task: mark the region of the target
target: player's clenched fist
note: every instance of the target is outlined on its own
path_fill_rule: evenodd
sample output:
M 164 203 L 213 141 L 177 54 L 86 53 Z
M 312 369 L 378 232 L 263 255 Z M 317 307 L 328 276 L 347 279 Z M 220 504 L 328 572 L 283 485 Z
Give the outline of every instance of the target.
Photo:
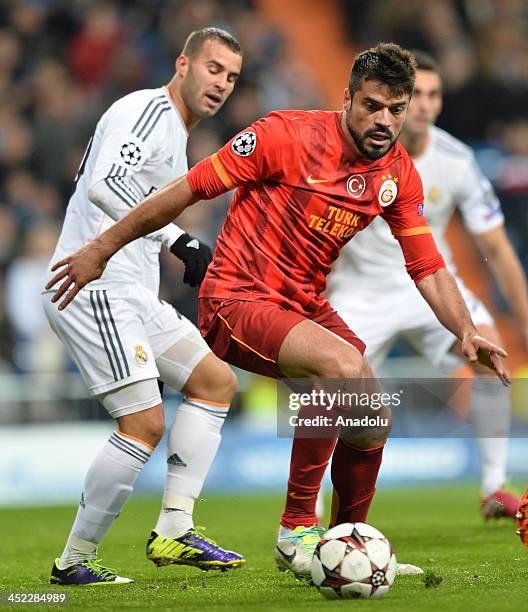
M 185 270 L 183 282 L 193 287 L 199 287 L 205 275 L 208 266 L 212 260 L 212 252 L 209 246 L 201 242 L 189 234 L 185 233 L 177 239 L 169 250 L 185 264 Z
M 77 294 L 85 285 L 101 276 L 106 266 L 108 258 L 103 252 L 95 240 L 80 249 L 72 255 L 61 260 L 53 265 L 51 272 L 59 271 L 46 285 L 47 290 L 52 289 L 58 282 L 63 281 L 58 288 L 51 301 L 55 303 L 66 294 L 65 298 L 61 302 L 58 308 L 62 310 L 74 299 Z
M 101 277 L 109 259 L 108 255 L 97 241 L 93 241 L 72 255 L 61 260 L 53 265 L 51 272 L 59 271 L 46 285 L 47 290 L 51 289 L 61 281 L 63 281 L 58 288 L 51 301 L 56 303 L 65 295 L 59 306 L 59 310 L 65 309 L 82 288 L 90 282 Z M 201 242 L 197 239 L 185 233 L 177 239 L 169 250 L 184 263 L 185 267 L 183 282 L 193 287 L 199 286 L 204 278 L 208 266 L 212 259 L 212 252 L 209 246 Z

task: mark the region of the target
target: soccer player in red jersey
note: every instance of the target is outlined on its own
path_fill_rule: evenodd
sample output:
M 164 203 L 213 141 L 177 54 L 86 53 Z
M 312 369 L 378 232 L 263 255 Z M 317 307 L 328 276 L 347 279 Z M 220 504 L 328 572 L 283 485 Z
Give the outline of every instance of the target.
M 517 528 L 517 533 L 520 538 L 522 543 L 528 546 L 528 488 L 520 501 L 519 506 L 517 512 L 515 516 Z
M 187 206 L 237 188 L 217 243 L 217 247 L 200 292 L 200 329 L 217 356 L 246 370 L 277 378 L 337 379 L 360 382 L 374 376 L 363 355 L 364 344 L 344 323 L 323 296 L 325 279 L 342 246 L 379 214 L 386 220 L 403 251 L 408 273 L 441 322 L 461 340 L 463 353 L 470 361 L 483 360 L 507 384 L 510 378 L 501 360 L 507 353 L 478 335 L 461 296 L 438 251 L 423 215 L 422 183 L 407 153 L 397 141 L 413 89 L 416 66 L 412 54 L 393 44 L 381 44 L 356 56 L 341 112 L 305 111 L 276 111 L 252 124 L 212 156 L 197 164 L 189 173 L 153 195 L 114 226 L 72 256 L 54 264 L 58 272 L 47 287 L 63 281 L 54 297 L 63 309 L 87 283 L 100 275 L 110 257 L 125 244 L 174 220 Z M 294 437 L 287 495 L 275 556 L 280 567 L 309 575 L 311 558 L 318 536 L 314 506 L 324 470 L 332 455 L 332 477 L 335 493 L 332 523 L 365 521 L 375 490 L 375 484 L 390 424 L 363 430 L 359 437 Z

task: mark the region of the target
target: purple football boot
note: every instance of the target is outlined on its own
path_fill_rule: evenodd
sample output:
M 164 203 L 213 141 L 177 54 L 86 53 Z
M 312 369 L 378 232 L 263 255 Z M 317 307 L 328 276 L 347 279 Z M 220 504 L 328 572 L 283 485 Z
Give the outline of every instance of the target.
M 59 569 L 58 565 L 59 559 L 56 559 L 53 565 L 50 579 L 50 583 L 54 585 L 67 586 L 97 586 L 106 585 L 129 584 L 135 582 L 131 579 L 118 576 L 114 570 L 103 566 L 98 563 L 101 560 L 89 560 L 79 563 L 74 564 L 64 569 Z

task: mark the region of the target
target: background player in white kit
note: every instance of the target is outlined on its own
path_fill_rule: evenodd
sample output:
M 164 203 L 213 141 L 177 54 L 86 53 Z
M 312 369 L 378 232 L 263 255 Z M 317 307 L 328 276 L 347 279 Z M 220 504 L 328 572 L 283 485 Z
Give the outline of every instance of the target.
M 400 140 L 412 158 L 423 182 L 425 201 L 424 212 L 439 249 L 448 267 L 454 272 L 453 262 L 444 236 L 449 220 L 457 207 L 460 212 L 465 226 L 474 237 L 516 318 L 524 347 L 528 350 L 528 302 L 526 281 L 521 265 L 505 233 L 500 205 L 489 181 L 481 173 L 470 149 L 448 133 L 434 126 L 442 105 L 442 85 L 436 61 L 424 53 L 416 52 L 417 74 L 414 91 Z M 378 218 L 344 247 L 332 278 L 329 299 L 340 315 L 367 345 L 366 354 L 376 372 L 398 337 L 405 337 L 416 350 L 445 372 L 453 371 L 462 365 L 458 341 L 442 326 L 406 274 L 401 251 L 382 218 Z M 490 422 L 509 431 L 510 393 L 478 363 L 473 363 L 474 371 L 470 412 L 477 429 L 482 478 L 482 494 L 481 509 L 485 517 L 515 515 L 518 500 L 512 493 L 502 490 L 506 480 L 507 437 L 486 437 Z M 491 341 L 501 344 L 499 334 L 491 316 L 483 304 L 470 292 L 459 277 L 457 282 L 479 332 Z
M 174 563 L 194 565 L 202 569 L 229 569 L 244 564 L 242 555 L 222 549 L 193 528 L 193 502 L 197 498 L 220 443 L 220 431 L 236 388 L 236 378 L 227 365 L 212 353 L 195 326 L 168 304 L 158 299 L 160 248 L 164 244 L 185 263 L 184 282 L 199 286 L 211 257 L 210 249 L 172 223 L 157 233 L 131 243 L 112 258 L 101 278 L 87 286 L 71 308 L 61 312 L 51 302 L 52 292 L 43 292 L 43 305 L 51 326 L 67 347 L 89 389 L 118 422 L 118 426 L 92 464 L 87 475 L 78 513 L 64 551 L 52 568 L 51 583 L 59 584 L 125 583 L 131 581 L 96 563 L 97 547 L 128 499 L 139 473 L 162 436 L 165 418 L 157 378 L 181 391 L 185 397 L 170 430 L 168 442 L 167 477 L 160 516 L 147 544 L 147 557 L 160 566 Z M 238 42 L 228 33 L 213 27 L 192 32 L 175 64 L 177 72 L 166 87 L 134 92 L 115 102 L 100 119 L 79 170 L 59 241 L 51 262 L 72 253 L 115 222 L 149 194 L 187 172 L 186 146 L 189 132 L 201 119 L 214 116 L 232 92 L 241 69 L 242 53 Z

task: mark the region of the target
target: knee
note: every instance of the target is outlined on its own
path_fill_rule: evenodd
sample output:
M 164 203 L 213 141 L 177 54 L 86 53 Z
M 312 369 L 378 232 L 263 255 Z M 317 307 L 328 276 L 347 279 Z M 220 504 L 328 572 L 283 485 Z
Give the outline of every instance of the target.
M 360 427 L 348 428 L 344 428 L 341 434 L 344 440 L 355 447 L 363 449 L 370 449 L 378 447 L 385 443 L 389 435 L 392 424 L 392 415 L 389 407 L 384 407 L 379 410 L 369 410 L 365 413 L 362 413 L 361 420 L 365 419 L 365 424 Z
M 364 437 L 358 437 L 346 435 L 346 434 L 342 436 L 345 441 L 355 447 L 366 450 L 374 449 L 382 446 L 386 443 L 390 429 L 390 426 L 387 431 L 374 431 L 364 434 Z
M 164 416 L 160 405 L 159 407 L 125 416 L 118 419 L 119 429 L 123 434 L 128 435 L 144 442 L 151 447 L 156 447 L 163 436 L 164 432 Z
M 330 379 L 358 379 L 364 377 L 364 370 L 363 357 L 354 349 L 334 351 L 323 356 L 320 363 L 318 376 Z
M 146 432 L 151 442 L 150 442 L 152 446 L 157 446 L 163 436 L 165 428 L 164 418 L 163 415 L 154 415 L 149 421 L 146 428 Z
M 183 387 L 182 392 L 187 396 L 198 398 L 209 401 L 230 404 L 237 390 L 237 378 L 229 366 L 211 354 L 193 373 L 187 384 Z
M 386 443 L 386 438 L 381 439 L 365 437 L 366 438 L 357 438 L 348 436 L 342 436 L 345 442 L 354 448 L 367 451 L 376 449 L 382 447 Z
M 143 422 L 141 426 L 141 433 L 137 436 L 153 447 L 157 446 L 164 434 L 165 427 L 163 414 L 156 413 L 151 415 L 146 419 Z
M 358 381 L 369 378 L 374 378 L 365 359 L 361 356 L 354 354 L 353 356 L 344 354 L 342 358 L 337 357 L 332 365 L 333 372 L 335 372 L 332 377 L 334 378 Z
M 221 374 L 215 382 L 215 394 L 218 398 L 219 402 L 230 404 L 238 388 L 238 382 L 236 376 L 228 365 L 224 364 L 223 370 Z

